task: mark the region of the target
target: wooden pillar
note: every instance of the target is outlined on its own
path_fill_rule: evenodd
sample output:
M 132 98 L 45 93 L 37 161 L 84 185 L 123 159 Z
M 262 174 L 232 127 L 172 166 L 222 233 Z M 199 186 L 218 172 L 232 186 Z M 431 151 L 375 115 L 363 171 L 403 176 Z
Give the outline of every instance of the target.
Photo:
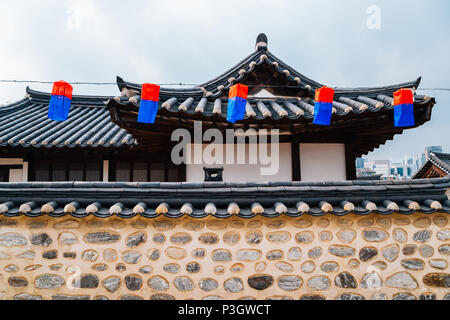
M 108 182 L 109 180 L 109 160 L 103 160 L 102 177 L 102 181 L 104 182 Z
M 301 181 L 301 176 L 300 157 L 300 153 L 299 142 L 295 140 L 294 139 L 291 143 L 291 153 L 292 173 L 292 181 Z
M 27 181 L 34 181 L 36 180 L 35 169 L 35 163 L 34 159 L 29 159 L 28 162 L 28 176 Z
M 177 166 L 177 176 L 178 182 L 186 182 L 186 173 L 187 169 L 186 164 L 182 164 L 182 165 Z
M 356 167 L 355 160 L 356 162 L 356 157 L 353 144 L 349 143 L 345 143 L 345 153 L 346 173 L 346 179 L 349 180 L 356 180 Z
M 28 176 L 29 176 L 28 172 L 29 167 L 29 163 L 28 161 L 24 161 L 23 164 L 23 173 L 22 180 L 23 182 L 27 182 L 28 180 Z
M 116 162 L 114 158 L 110 158 L 109 161 L 109 165 L 108 170 L 109 168 L 108 179 L 109 177 L 108 181 L 113 182 L 117 181 L 116 180 Z

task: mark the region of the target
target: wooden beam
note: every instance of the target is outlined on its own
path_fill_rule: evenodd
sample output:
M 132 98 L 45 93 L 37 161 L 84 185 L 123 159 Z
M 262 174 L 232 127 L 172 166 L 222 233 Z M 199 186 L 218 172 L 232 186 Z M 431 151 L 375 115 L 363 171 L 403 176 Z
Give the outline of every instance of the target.
M 292 181 L 301 181 L 301 174 L 300 157 L 300 153 L 299 142 L 297 141 L 292 141 L 291 143 L 291 147 L 292 177 Z
M 417 179 L 422 178 L 431 178 L 444 177 L 448 174 L 436 166 L 434 165 L 433 165 L 422 175 L 417 177 Z
M 35 171 L 35 162 L 34 158 L 32 161 L 30 158 L 29 162 L 28 175 L 28 181 L 35 181 Z
M 345 143 L 345 156 L 346 172 L 346 176 L 347 180 L 356 180 L 356 167 L 355 160 L 356 162 L 356 157 L 353 144 L 349 143 Z

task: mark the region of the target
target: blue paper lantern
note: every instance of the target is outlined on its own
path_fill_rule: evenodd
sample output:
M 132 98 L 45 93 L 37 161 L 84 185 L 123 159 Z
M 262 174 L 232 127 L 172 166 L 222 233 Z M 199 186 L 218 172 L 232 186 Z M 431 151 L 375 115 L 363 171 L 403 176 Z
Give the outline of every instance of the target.
M 48 114 L 48 118 L 52 120 L 59 121 L 63 121 L 67 120 L 70 111 L 72 96 L 73 88 L 70 84 L 62 80 L 54 82 L 53 86 L 52 93 L 49 104 Z
M 245 115 L 245 110 L 247 102 L 248 87 L 241 84 L 237 84 L 230 88 L 229 96 L 227 108 L 227 121 L 231 123 L 235 123 L 236 121 L 243 120 Z
M 414 99 L 412 90 L 408 89 L 400 89 L 394 93 L 394 127 L 410 127 L 415 125 L 414 112 Z
M 158 108 L 160 86 L 153 84 L 146 83 L 142 85 L 141 99 L 139 108 L 139 112 L 137 121 L 141 123 L 154 124 Z
M 332 110 L 332 106 L 334 95 L 334 89 L 326 87 L 321 88 L 316 90 L 315 95 L 314 118 L 313 123 L 317 125 L 324 125 L 329 126 L 331 122 Z

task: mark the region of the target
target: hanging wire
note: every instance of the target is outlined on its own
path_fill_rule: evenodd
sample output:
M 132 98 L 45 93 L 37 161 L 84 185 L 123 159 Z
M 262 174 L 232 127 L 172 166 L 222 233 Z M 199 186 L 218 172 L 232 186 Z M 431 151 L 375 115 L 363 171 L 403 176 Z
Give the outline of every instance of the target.
M 450 88 L 420 88 L 415 90 L 419 91 L 421 90 L 434 91 L 450 91 Z
M 53 84 L 53 81 L 31 80 L 2 79 L 0 79 L 0 83 L 28 83 L 49 84 Z M 115 82 L 96 82 L 80 81 L 75 82 L 69 82 L 70 84 L 75 85 L 90 85 L 103 86 L 112 85 L 116 86 L 118 84 Z M 181 83 L 183 82 L 177 83 L 174 82 L 170 83 L 157 83 L 158 85 L 163 86 L 198 86 L 202 84 L 198 83 Z M 300 88 L 297 86 L 273 85 L 246 85 L 249 87 L 274 88 Z M 450 88 L 418 88 L 417 91 L 450 91 Z
M 0 83 L 29 83 L 48 84 L 52 84 L 55 82 L 51 81 L 31 80 L 20 80 L 4 79 L 0 79 Z M 115 82 L 93 82 L 79 81 L 77 82 L 69 82 L 70 84 L 75 85 L 112 85 L 116 86 L 118 84 Z M 175 85 L 185 86 L 189 85 L 194 86 L 199 84 L 181 83 L 161 83 L 157 85 L 164 85 L 168 86 Z
M 48 84 L 52 84 L 55 82 L 51 81 L 31 80 L 20 80 L 4 79 L 0 79 L 0 83 L 29 83 Z M 115 82 L 87 82 L 83 81 L 73 82 L 67 81 L 72 85 L 96 85 L 100 86 L 105 85 L 112 85 L 116 86 L 118 84 Z M 300 88 L 297 86 L 275 85 L 246 85 L 249 87 L 273 88 Z M 164 86 L 200 86 L 200 83 L 183 83 L 156 83 L 157 85 Z

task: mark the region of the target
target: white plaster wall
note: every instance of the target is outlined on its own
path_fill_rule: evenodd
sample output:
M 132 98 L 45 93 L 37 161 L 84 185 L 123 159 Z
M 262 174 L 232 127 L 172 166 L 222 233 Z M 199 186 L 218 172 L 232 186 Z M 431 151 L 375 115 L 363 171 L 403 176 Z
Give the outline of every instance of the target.
M 22 182 L 23 180 L 23 169 L 10 169 L 9 172 L 9 182 Z
M 345 151 L 345 144 L 300 144 L 300 160 L 302 181 L 323 181 L 346 180 Z
M 204 182 L 204 174 L 203 167 L 214 168 L 223 166 L 224 170 L 223 175 L 224 182 L 254 182 L 277 181 L 292 181 L 291 147 L 290 143 L 281 143 L 279 146 L 279 165 L 275 175 L 261 175 L 261 167 L 268 167 L 268 165 L 262 165 L 258 160 L 258 164 L 249 164 L 249 152 L 251 149 L 248 143 L 245 147 L 246 164 L 237 164 L 237 145 L 234 145 L 235 164 L 186 164 L 186 180 L 189 182 Z M 188 156 L 194 152 L 194 145 L 187 145 Z M 218 145 L 222 148 L 225 160 L 227 154 L 225 145 Z M 267 148 L 270 157 L 270 144 Z M 276 161 L 276 157 L 272 157 L 273 161 Z M 207 145 L 203 145 L 203 151 Z

